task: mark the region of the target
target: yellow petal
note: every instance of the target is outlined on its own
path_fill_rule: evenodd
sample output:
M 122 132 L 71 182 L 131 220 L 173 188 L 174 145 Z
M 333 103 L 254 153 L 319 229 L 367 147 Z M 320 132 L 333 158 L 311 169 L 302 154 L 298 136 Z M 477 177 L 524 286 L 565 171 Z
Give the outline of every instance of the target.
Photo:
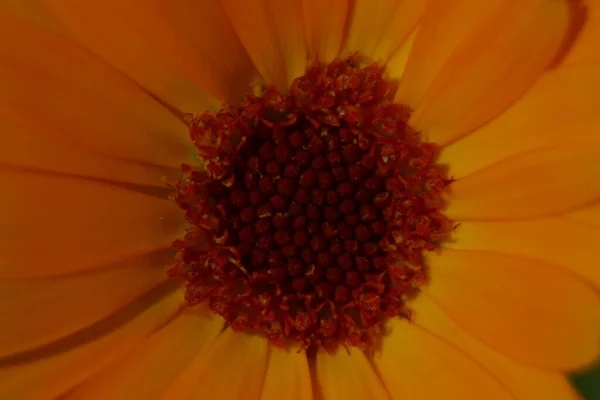
M 265 375 L 268 352 L 268 342 L 264 337 L 237 332 L 227 329 L 206 351 L 196 357 L 188 368 L 180 374 L 163 395 L 161 399 L 165 400 L 178 399 L 184 400 L 201 398 L 224 399 L 240 399 L 259 400 Z
M 60 36 L 13 16 L 0 13 L 0 36 L 6 40 L 0 40 L 0 84 L 2 91 L 0 106 L 4 115 L 11 115 L 22 120 L 31 119 L 47 128 L 55 138 L 98 154 L 145 164 L 153 164 L 177 167 L 193 154 L 189 145 L 188 133 L 185 124 L 120 73 L 85 50 Z
M 379 2 L 375 8 L 370 0 L 355 0 L 351 11 L 352 17 L 349 23 L 347 36 L 344 47 L 348 53 L 359 52 L 377 62 L 385 64 L 396 51 L 405 41 L 413 30 L 424 12 L 426 2 L 422 0 L 384 0 Z
M 439 254 L 427 254 L 431 282 L 422 289 L 445 313 L 470 334 L 500 352 L 523 363 L 546 369 L 569 370 L 582 367 L 594 361 L 600 354 L 600 299 L 597 292 L 565 270 L 536 260 L 497 253 L 473 251 L 463 251 L 444 249 Z
M 567 0 L 529 0 L 517 2 L 510 2 L 482 24 L 474 29 L 454 51 L 432 82 L 422 101 L 417 106 L 409 121 L 416 130 L 424 132 L 428 140 L 441 144 L 446 144 L 482 125 L 503 111 L 526 91 L 555 57 L 565 38 L 569 23 L 569 6 Z
M 271 346 L 269 352 L 268 364 L 261 396 L 260 400 L 278 400 L 282 399 L 297 400 L 313 400 L 310 373 L 306 353 L 298 351 L 294 349 L 282 349 Z
M 454 182 L 451 186 L 451 194 L 446 214 L 451 218 L 457 220 L 483 220 L 516 219 L 534 217 L 569 211 L 586 205 L 600 197 L 600 146 L 571 145 L 547 148 L 512 157 L 482 169 Z
M 17 169 L 33 170 L 85 177 L 90 177 L 115 182 L 130 183 L 148 186 L 163 186 L 166 179 L 176 179 L 180 174 L 179 169 L 162 167 L 148 164 L 143 164 L 106 157 L 66 142 L 43 124 L 29 117 L 11 114 L 0 108 L 0 129 L 2 133 L 0 137 L 0 164 Z
M 365 354 L 360 349 L 354 348 L 348 349 L 338 348 L 336 352 L 331 354 L 321 349 L 317 351 L 316 360 L 316 371 L 318 390 L 322 398 L 329 400 L 342 400 L 354 398 L 359 399 L 382 400 L 388 400 L 390 398 L 383 384 L 378 377 Z
M 572 219 L 590 224 L 597 227 L 600 227 L 600 203 L 595 203 L 593 205 L 579 209 L 569 213 L 565 214 L 566 217 Z
M 516 400 L 575 400 L 579 399 L 575 392 L 570 386 L 564 375 L 526 366 L 503 356 L 480 342 L 468 334 L 446 315 L 430 300 L 422 294 L 410 303 L 415 325 L 446 341 L 449 345 L 454 346 L 471 357 L 480 365 L 484 366 L 489 372 Z M 457 399 L 468 399 L 474 397 L 468 395 L 457 397 Z M 462 386 L 468 388 L 472 380 Z M 453 398 L 446 393 L 444 398 Z M 479 398 L 487 398 L 486 395 Z M 429 353 L 434 352 L 427 349 Z
M 306 68 L 307 56 L 307 49 L 302 12 L 301 0 L 291 0 L 283 2 L 276 0 L 222 0 L 223 7 L 229 18 L 234 29 L 259 72 L 268 84 L 273 84 L 281 90 L 286 90 L 295 78 L 303 74 Z
M 224 325 L 224 319 L 204 310 L 204 312 L 197 312 L 185 311 L 146 339 L 135 345 L 133 349 L 92 377 L 70 394 L 69 399 L 101 400 L 154 399 L 158 398 L 165 390 L 192 361 L 196 357 L 216 340 Z
M 395 84 L 401 79 L 405 71 L 406 66 L 409 60 L 410 54 L 419 28 L 412 32 L 406 40 L 400 47 L 391 57 L 385 67 L 385 77 Z
M 394 318 L 387 323 L 387 334 L 382 345 L 381 353 L 373 356 L 374 362 L 393 399 L 434 399 L 469 400 L 473 399 L 508 400 L 512 398 L 483 368 L 459 350 L 447 344 L 444 340 L 416 327 L 405 320 Z
M 461 223 L 458 229 L 453 233 L 452 240 L 445 242 L 444 246 L 452 249 L 486 251 L 516 255 L 539 260 L 563 267 L 577 274 L 600 288 L 600 253 L 598 249 L 600 242 L 600 228 L 564 218 L 549 218 L 536 220 L 509 222 L 485 222 L 469 221 Z
M 117 186 L 73 177 L 57 176 L 47 174 L 0 169 L 0 180 L 4 185 L 0 206 L 4 213 L 0 245 L 0 278 L 20 278 L 56 275 L 108 266 L 113 263 L 168 247 L 181 233 L 183 226 L 183 216 L 174 202 Z
M 183 296 L 182 291 L 173 291 L 173 286 L 170 281 L 169 284 L 144 296 L 103 321 L 64 340 L 34 352 L 12 359 L 0 359 L 0 398 L 9 399 L 44 400 L 57 398 L 89 378 L 95 373 L 116 360 L 151 333 L 167 322 L 177 311 Z
M 454 178 L 459 179 L 484 167 L 498 162 L 511 156 L 544 147 L 576 142 L 581 143 L 599 143 L 600 139 L 596 129 L 600 124 L 600 103 L 595 99 L 600 90 L 600 69 L 596 66 L 579 66 L 577 67 L 561 68 L 545 73 L 529 91 L 503 114 L 471 134 L 443 148 L 439 160 L 440 164 L 447 164 L 450 168 L 450 173 Z
M 430 0 L 420 23 L 404 76 L 396 93 L 396 101 L 407 105 L 415 109 L 418 105 L 437 74 L 457 47 L 474 28 L 492 15 L 499 7 L 501 0 L 491 0 L 487 1 L 471 0 L 452 1 L 440 0 Z
M 57 22 L 45 4 L 45 0 L 32 0 L 25 2 L 18 0 L 3 0 L 0 4 L 0 9 L 9 13 L 37 24 L 51 29 L 60 30 Z
M 129 260 L 129 265 L 89 272 L 46 278 L 13 280 L 0 280 L 0 320 L 2 326 L 11 327 L 0 332 L 0 357 L 14 354 L 40 346 L 71 334 L 104 318 L 168 278 L 165 272 L 171 261 L 168 253 L 150 265 L 143 263 L 143 258 L 136 260 Z
M 117 0 L 93 0 L 82 3 L 77 0 L 48 0 L 48 5 L 71 36 L 94 53 L 106 60 L 156 96 L 183 111 L 201 113 L 208 107 L 218 108 L 216 101 L 237 101 L 245 91 L 254 74 L 254 67 L 238 40 L 217 0 L 196 1 L 192 0 L 131 0 L 124 2 Z
M 328 63 L 337 57 L 341 49 L 344 38 L 347 15 L 349 11 L 349 0 L 331 0 L 327 1 L 315 0 L 302 0 L 303 11 L 309 56 L 313 59 Z
M 600 2 L 597 0 L 583 0 L 585 1 L 573 2 L 573 14 L 572 18 L 574 23 L 574 40 L 563 62 L 564 65 L 587 64 L 599 63 L 600 59 L 600 43 L 597 38 L 600 37 Z

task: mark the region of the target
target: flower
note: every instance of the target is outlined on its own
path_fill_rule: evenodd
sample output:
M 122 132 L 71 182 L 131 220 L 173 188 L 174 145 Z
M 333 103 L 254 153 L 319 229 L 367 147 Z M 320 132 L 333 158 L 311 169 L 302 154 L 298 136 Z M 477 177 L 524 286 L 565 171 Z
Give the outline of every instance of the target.
M 37 2 L 6 0 L 0 6 L 0 86 L 1 162 L 4 233 L 0 242 L 0 397 L 8 399 L 95 398 L 185 399 L 210 397 L 218 399 L 334 398 L 576 399 L 563 374 L 593 364 L 600 351 L 600 271 L 598 264 L 600 173 L 598 165 L 598 3 L 561 0 L 490 1 L 386 0 L 373 5 L 371 1 L 161 0 L 100 1 L 52 0 Z M 307 69 L 311 58 L 325 63 L 357 53 L 384 66 L 384 77 L 393 84 L 394 101 L 411 110 L 407 125 L 441 148 L 437 161 L 454 181 L 444 187 L 445 215 L 458 225 L 436 250 L 423 252 L 429 278 L 406 304 L 412 317 L 387 319 L 379 348 L 366 352 L 356 348 L 314 346 L 305 351 L 279 347 L 257 332 L 236 332 L 203 304 L 182 307 L 185 288 L 165 273 L 173 264 L 172 242 L 184 236 L 185 214 L 168 198 L 184 164 L 197 166 L 196 151 L 189 137 L 186 113 L 218 112 L 223 102 L 238 106 L 249 85 L 260 78 L 284 93 Z

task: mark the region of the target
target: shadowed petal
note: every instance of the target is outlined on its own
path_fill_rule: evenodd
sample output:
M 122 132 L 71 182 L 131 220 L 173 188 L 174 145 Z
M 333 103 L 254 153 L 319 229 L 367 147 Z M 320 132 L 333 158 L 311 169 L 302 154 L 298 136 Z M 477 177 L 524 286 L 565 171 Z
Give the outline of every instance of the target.
M 0 325 L 12 328 L 2 330 L 0 334 L 0 357 L 8 356 L 43 345 L 71 334 L 104 318 L 167 279 L 165 271 L 172 262 L 172 253 L 167 251 L 165 255 L 155 255 L 154 260 L 147 260 L 142 257 L 127 261 L 124 265 L 118 265 L 95 271 L 45 278 L 0 280 Z
M 600 228 L 600 203 L 596 203 L 594 204 L 565 214 L 566 217 L 571 219 L 587 223 Z
M 0 83 L 3 94 L 0 100 L 2 115 L 12 116 L 13 120 L 33 119 L 36 124 L 43 125 L 53 138 L 96 154 L 141 163 L 177 167 L 192 156 L 185 124 L 120 73 L 91 54 L 63 37 L 13 16 L 0 12 L 0 35 L 8 40 L 0 40 Z M 23 52 L 24 48 L 36 50 Z
M 600 227 L 587 224 L 565 218 L 556 217 L 551 218 L 511 222 L 488 222 L 470 221 L 462 222 L 452 235 L 452 239 L 444 243 L 445 247 L 460 250 L 469 250 L 486 251 L 524 256 L 560 266 L 572 271 L 600 288 L 600 253 L 598 249 L 600 234 Z
M 434 303 L 422 294 L 409 304 L 415 316 L 413 321 L 418 327 L 423 328 L 469 355 L 476 362 L 485 367 L 493 378 L 518 400 L 575 400 L 579 399 L 563 374 L 526 366 L 503 356 L 483 344 L 468 334 L 439 309 Z M 464 387 L 468 388 L 470 384 L 465 382 Z
M 358 52 L 377 62 L 385 64 L 390 58 L 406 40 L 417 24 L 425 9 L 426 2 L 422 0 L 381 0 L 375 8 L 370 0 L 355 0 L 353 3 L 352 16 L 349 26 L 346 41 L 344 47 L 348 53 Z
M 417 130 L 423 132 L 428 140 L 443 145 L 450 142 L 487 122 L 504 110 L 530 87 L 545 68 L 553 61 L 564 42 L 569 28 L 570 14 L 568 0 L 527 0 L 516 2 L 508 2 L 473 30 L 453 52 L 432 81 L 429 88 L 408 121 Z
M 430 269 L 431 282 L 423 288 L 423 292 L 466 331 L 489 346 L 510 357 L 526 364 L 546 369 L 571 370 L 584 367 L 596 359 L 600 354 L 600 299 L 597 292 L 564 269 L 531 259 L 497 253 L 476 251 L 463 251 L 444 249 L 438 254 L 429 253 L 426 258 Z
M 130 0 L 125 2 L 118 0 L 91 0 L 84 3 L 77 0 L 47 0 L 48 6 L 70 36 L 94 53 L 99 55 L 156 96 L 185 112 L 203 113 L 207 108 L 218 109 L 218 101 L 236 101 L 240 99 L 254 75 L 254 68 L 227 20 L 218 0 Z
M 22 358 L 0 360 L 0 398 L 7 399 L 45 400 L 55 398 L 68 391 L 89 378 L 95 373 L 121 357 L 140 341 L 169 320 L 177 311 L 183 296 L 182 291 L 172 291 L 172 284 L 149 293 L 98 324 L 66 340 L 50 346 L 42 351 L 26 354 Z
M 165 186 L 167 179 L 175 179 L 180 175 L 179 168 L 170 168 L 152 164 L 145 164 L 133 161 L 121 160 L 95 153 L 91 150 L 79 147 L 57 136 L 56 131 L 35 119 L 23 115 L 19 116 L 4 109 L 0 109 L 0 129 L 3 133 L 0 137 L 0 165 L 5 168 L 11 168 L 17 170 L 25 170 L 76 176 L 120 184 L 133 184 L 150 188 L 155 187 L 166 192 Z
M 405 320 L 394 318 L 387 323 L 388 334 L 383 341 L 381 353 L 373 356 L 374 362 L 393 399 L 397 400 L 408 399 L 446 399 L 450 400 L 479 399 L 508 400 L 513 398 L 485 370 L 466 355 L 444 341 L 444 340 L 416 327 Z
M 262 391 L 261 400 L 277 400 L 281 399 L 298 400 L 309 400 L 313 399 L 310 373 L 306 354 L 304 351 L 299 352 L 295 349 L 282 349 L 272 346 L 270 348 L 264 384 Z
M 563 65 L 588 64 L 597 64 L 600 60 L 600 43 L 597 38 L 600 37 L 600 1 L 596 0 L 578 0 L 571 3 L 578 5 L 579 18 L 585 23 L 580 32 L 578 32 L 571 48 L 564 61 Z
M 181 234 L 184 225 L 183 216 L 175 203 L 169 200 L 151 196 L 117 186 L 73 177 L 55 176 L 47 174 L 0 169 L 0 179 L 5 185 L 0 202 L 0 207 L 4 210 L 3 225 L 0 243 L 0 278 L 20 278 L 56 275 L 99 268 L 121 260 L 141 255 L 151 251 L 166 248 Z
M 448 165 L 450 176 L 459 179 L 484 167 L 498 162 L 512 156 L 544 147 L 577 143 L 600 143 L 600 136 L 595 128 L 600 125 L 600 103 L 595 98 L 600 91 L 600 69 L 596 66 L 579 66 L 562 68 L 545 73 L 529 91 L 503 114 L 471 134 L 443 148 L 438 163 Z
M 600 157 L 600 146 L 594 145 L 590 146 L 574 144 L 541 149 L 512 157 L 477 171 L 452 183 L 446 215 L 454 220 L 486 220 L 519 219 L 543 216 L 569 211 L 589 204 L 600 197 L 600 165 L 597 161 Z
M 161 399 L 166 400 L 174 399 L 189 400 L 204 397 L 219 399 L 235 399 L 242 398 L 250 400 L 256 400 L 260 399 L 266 368 L 268 355 L 268 342 L 264 337 L 237 332 L 227 329 L 206 351 L 196 357 L 188 368 L 180 374 L 176 380 L 171 384 Z
M 98 400 L 109 399 L 155 399 L 160 397 L 166 389 L 189 365 L 192 361 L 217 339 L 224 325 L 224 320 L 218 316 L 206 310 L 186 310 L 158 330 L 134 346 L 132 350 L 89 379 L 67 398 L 72 399 Z
M 307 49 L 302 12 L 301 0 L 291 0 L 283 2 L 276 0 L 222 0 L 223 6 L 231 22 L 234 29 L 255 65 L 257 69 L 267 83 L 275 85 L 280 91 L 286 91 L 294 79 L 304 73 L 307 61 Z
M 302 0 L 303 12 L 305 24 L 305 29 L 307 37 L 307 44 L 310 58 L 327 63 L 337 57 L 342 47 L 349 9 L 349 0 L 332 0 L 328 1 L 314 0 Z
M 404 76 L 397 91 L 395 99 L 399 102 L 407 105 L 414 109 L 420 102 L 436 76 L 453 52 L 474 28 L 492 15 L 499 7 L 501 0 L 480 1 L 476 0 L 449 1 L 443 0 L 430 0 L 419 25 L 416 37 L 410 55 Z
M 341 400 L 350 398 L 380 400 L 388 400 L 390 398 L 383 384 L 380 380 L 365 354 L 359 348 L 353 348 L 348 351 L 343 348 L 339 348 L 335 353 L 330 354 L 321 349 L 317 352 L 316 367 L 317 384 L 321 393 L 323 398 L 329 400 Z

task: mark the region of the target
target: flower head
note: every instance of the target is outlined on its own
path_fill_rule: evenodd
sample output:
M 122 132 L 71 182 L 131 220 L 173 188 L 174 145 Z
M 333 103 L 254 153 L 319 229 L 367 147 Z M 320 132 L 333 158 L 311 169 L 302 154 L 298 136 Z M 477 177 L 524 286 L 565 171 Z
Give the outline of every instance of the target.
M 3 178 L 4 234 L 0 243 L 0 397 L 9 399 L 94 398 L 186 399 L 190 398 L 307 399 L 576 399 L 563 374 L 591 365 L 600 354 L 599 196 L 598 6 L 596 1 L 540 0 L 448 1 L 276 0 L 157 0 L 101 1 L 49 0 L 37 3 L 6 1 L 0 5 L 0 90 L 0 173 Z

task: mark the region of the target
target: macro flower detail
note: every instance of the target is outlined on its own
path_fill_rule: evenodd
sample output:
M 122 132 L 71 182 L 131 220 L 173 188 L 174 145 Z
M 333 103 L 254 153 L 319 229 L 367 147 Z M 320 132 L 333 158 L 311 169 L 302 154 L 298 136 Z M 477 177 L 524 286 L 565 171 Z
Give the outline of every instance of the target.
M 254 329 L 264 332 L 275 345 L 285 346 L 287 339 L 296 340 L 304 350 L 316 344 L 334 352 L 338 344 L 350 345 L 372 350 L 378 345 L 383 319 L 396 316 L 411 317 L 405 301 L 426 278 L 426 269 L 422 262 L 422 251 L 431 251 L 450 233 L 452 223 L 441 213 L 443 207 L 442 192 L 450 182 L 444 178 L 442 167 L 434 165 L 437 149 L 433 143 L 422 143 L 406 123 L 409 112 L 404 107 L 386 101 L 392 85 L 383 79 L 381 68 L 376 65 L 358 68 L 358 55 L 345 60 L 335 60 L 327 65 L 315 64 L 292 83 L 289 95 L 283 95 L 271 86 L 260 96 L 248 95 L 238 107 L 191 118 L 191 138 L 198 149 L 203 166 L 197 169 L 184 164 L 184 179 L 178 183 L 175 199 L 186 212 L 186 219 L 193 227 L 175 246 L 180 252 L 177 263 L 168 273 L 186 280 L 186 301 L 192 305 L 205 301 L 236 330 Z
M 0 170 L 3 230 L 0 256 L 0 398 L 9 400 L 90 399 L 245 399 L 254 400 L 411 399 L 576 400 L 582 397 L 569 383 L 569 375 L 597 364 L 600 353 L 600 142 L 599 5 L 597 0 L 283 0 L 2 0 L 0 4 Z

